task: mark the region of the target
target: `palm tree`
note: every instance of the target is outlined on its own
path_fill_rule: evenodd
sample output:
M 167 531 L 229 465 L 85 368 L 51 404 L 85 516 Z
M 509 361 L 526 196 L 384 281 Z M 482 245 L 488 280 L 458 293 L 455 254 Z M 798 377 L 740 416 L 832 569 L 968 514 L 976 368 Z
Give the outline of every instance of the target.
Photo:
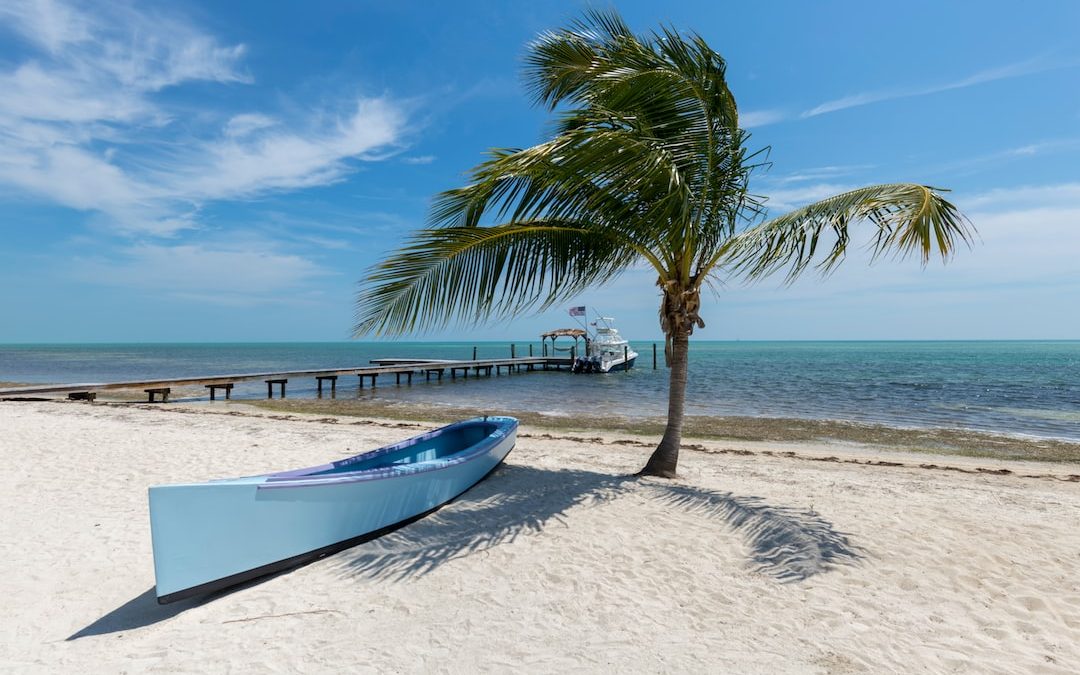
M 395 334 L 441 326 L 453 321 L 476 323 L 566 301 L 591 286 L 608 282 L 633 265 L 655 270 L 661 300 L 659 315 L 670 373 L 669 408 L 665 434 L 641 473 L 666 477 L 675 476 L 682 432 L 690 334 L 704 326 L 700 313 L 702 286 L 720 275 L 754 279 L 785 270 L 790 281 L 811 267 L 828 272 L 845 258 L 851 225 L 864 222 L 874 229 L 873 254 L 918 255 L 925 265 L 935 253 L 946 260 L 960 242 L 970 243 L 973 230 L 962 215 L 932 187 L 914 184 L 877 185 L 847 192 L 765 221 L 764 199 L 749 192 L 749 177 L 762 162 L 744 147 L 748 134 L 739 128 L 736 102 L 725 81 L 725 62 L 699 35 L 682 35 L 667 27 L 647 36 L 635 36 L 617 14 L 592 12 L 566 29 L 542 34 L 528 47 L 525 77 L 534 100 L 557 113 L 552 139 L 527 149 L 496 149 L 472 171 L 470 184 L 436 196 L 429 228 L 420 230 L 399 250 L 369 270 L 358 296 L 356 334 Z

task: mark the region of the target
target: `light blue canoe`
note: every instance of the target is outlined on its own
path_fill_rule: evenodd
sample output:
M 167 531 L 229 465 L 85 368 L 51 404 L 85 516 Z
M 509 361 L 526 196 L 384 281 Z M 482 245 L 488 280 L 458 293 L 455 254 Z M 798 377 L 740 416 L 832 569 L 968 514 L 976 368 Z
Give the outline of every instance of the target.
M 518 420 L 510 417 L 486 417 L 459 422 L 401 442 L 329 464 L 294 471 L 202 483 L 155 486 L 148 489 L 157 597 L 162 604 L 220 589 L 303 564 L 376 537 L 423 516 L 465 492 L 498 466 L 515 445 Z

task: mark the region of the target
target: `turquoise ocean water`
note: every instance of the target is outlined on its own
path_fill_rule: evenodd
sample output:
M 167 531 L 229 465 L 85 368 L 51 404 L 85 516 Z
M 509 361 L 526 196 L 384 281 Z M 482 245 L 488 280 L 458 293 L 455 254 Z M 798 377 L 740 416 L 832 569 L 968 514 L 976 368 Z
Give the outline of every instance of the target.
M 692 341 L 687 413 L 692 415 L 777 417 L 844 420 L 907 427 L 948 427 L 1080 441 L 1080 341 L 938 342 L 726 342 Z M 0 345 L 0 382 L 91 382 L 186 377 L 217 374 L 363 366 L 379 357 L 471 358 L 474 343 L 350 342 L 338 343 Z M 579 413 L 656 417 L 666 414 L 667 372 L 660 352 L 660 369 L 652 370 L 652 342 L 633 342 L 641 356 L 636 370 L 605 375 L 575 375 L 565 372 L 543 372 L 468 380 L 418 381 L 411 387 L 394 387 L 393 378 L 382 377 L 378 389 L 360 391 L 348 380 L 339 381 L 339 396 L 369 396 L 398 401 L 473 407 L 494 412 L 536 411 L 569 416 Z M 479 358 L 509 357 L 510 343 L 476 343 Z M 289 384 L 289 397 L 314 396 L 314 381 L 293 379 Z M 264 397 L 265 384 L 237 385 L 236 397 Z M 515 343 L 518 355 L 528 354 L 528 342 Z M 535 354 L 540 355 L 540 343 L 532 343 Z

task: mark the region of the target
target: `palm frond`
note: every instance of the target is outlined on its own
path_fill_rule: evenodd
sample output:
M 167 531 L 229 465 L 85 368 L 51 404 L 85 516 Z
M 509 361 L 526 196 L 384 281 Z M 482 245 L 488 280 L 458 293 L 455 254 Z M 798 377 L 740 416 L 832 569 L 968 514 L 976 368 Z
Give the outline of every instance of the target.
M 470 184 L 444 193 L 436 198 L 432 211 L 432 221 L 435 226 L 479 226 L 485 217 L 516 222 L 541 218 L 573 221 L 597 231 L 606 230 L 634 240 L 646 248 L 657 248 L 670 231 L 670 223 L 685 219 L 693 204 L 692 196 L 672 157 L 664 147 L 624 129 L 582 129 L 562 134 L 551 141 L 527 149 L 494 151 L 491 159 L 474 169 Z
M 590 9 L 567 29 L 544 32 L 533 41 L 525 57 L 525 81 L 536 102 L 553 110 L 561 101 L 581 102 L 580 96 L 616 64 L 628 61 L 636 54 L 638 59 L 647 58 L 646 50 L 617 13 Z
M 571 154 L 560 151 L 559 158 L 585 158 L 591 165 L 580 164 L 578 170 L 602 177 L 596 188 L 608 194 L 618 193 L 618 201 L 632 208 L 638 216 L 633 227 L 656 227 L 664 232 L 647 240 L 663 249 L 683 279 L 692 276 L 694 265 L 712 255 L 721 242 L 733 235 L 744 212 L 757 209 L 746 188 L 751 167 L 743 143 L 747 135 L 739 129 L 737 107 L 725 79 L 726 63 L 702 38 L 665 29 L 648 37 L 634 36 L 617 15 L 591 12 L 585 21 L 561 32 L 544 34 L 533 46 L 528 57 L 527 77 L 538 101 L 553 107 L 563 101 L 581 106 L 564 113 L 556 128 L 557 138 L 590 138 L 597 153 L 582 152 L 586 145 L 573 145 Z M 594 140 L 620 132 L 649 150 L 650 167 L 634 166 L 624 182 L 608 181 L 602 162 L 627 160 Z M 625 217 L 611 217 L 610 222 L 627 222 Z M 666 175 L 655 172 L 662 162 Z M 659 180 L 642 180 L 653 175 Z
M 613 236 L 606 236 L 568 222 L 537 221 L 512 223 L 491 227 L 449 227 L 420 230 L 400 251 L 370 269 L 357 300 L 355 335 L 403 334 L 420 327 L 426 330 L 444 326 L 454 320 L 475 323 L 487 318 L 509 316 L 531 307 L 544 308 L 581 292 L 588 286 L 610 280 L 628 266 L 637 254 L 633 247 Z
M 933 187 L 914 184 L 884 184 L 857 189 L 819 201 L 750 228 L 726 242 L 714 258 L 722 265 L 749 278 L 759 278 L 787 268 L 787 281 L 792 281 L 812 265 L 827 274 L 844 259 L 850 239 L 849 227 L 853 224 L 866 220 L 877 229 L 871 246 L 873 259 L 888 254 L 904 257 L 917 254 L 924 265 L 937 253 L 943 260 L 948 259 L 959 245 L 972 243 L 974 230 L 964 216 Z M 821 252 L 823 239 L 832 238 L 826 253 Z

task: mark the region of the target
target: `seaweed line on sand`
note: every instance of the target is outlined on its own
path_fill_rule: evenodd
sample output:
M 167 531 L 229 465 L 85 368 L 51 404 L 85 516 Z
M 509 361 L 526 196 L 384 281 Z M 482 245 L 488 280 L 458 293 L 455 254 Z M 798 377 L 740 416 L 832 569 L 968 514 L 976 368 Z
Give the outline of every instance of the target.
M 1012 476 L 1022 478 L 1080 483 L 1080 474 L 1020 473 L 1007 468 L 965 467 L 944 464 L 907 462 L 888 460 L 862 459 L 854 457 L 821 456 L 790 451 L 761 450 L 757 451 L 726 447 L 711 447 L 698 443 L 683 443 L 682 449 L 709 454 L 720 455 L 753 456 L 758 455 L 813 462 L 825 462 L 884 468 L 912 468 L 989 476 Z M 131 408 L 168 413 L 193 414 L 259 418 L 283 421 L 329 424 L 338 424 L 405 429 L 431 429 L 435 425 L 416 422 L 365 418 L 359 419 L 347 414 L 352 420 L 344 423 L 339 417 L 318 417 L 293 414 L 272 414 L 243 410 L 208 410 L 203 407 L 191 407 L 180 404 L 170 406 L 105 402 L 97 404 L 113 407 Z M 652 448 L 654 443 L 634 439 L 622 438 L 607 440 L 599 436 L 556 435 L 549 432 L 536 433 L 520 432 L 518 438 L 567 441 L 567 442 Z M 277 405 L 261 407 L 280 409 Z M 72 402 L 62 401 L 66 404 L 83 405 Z

